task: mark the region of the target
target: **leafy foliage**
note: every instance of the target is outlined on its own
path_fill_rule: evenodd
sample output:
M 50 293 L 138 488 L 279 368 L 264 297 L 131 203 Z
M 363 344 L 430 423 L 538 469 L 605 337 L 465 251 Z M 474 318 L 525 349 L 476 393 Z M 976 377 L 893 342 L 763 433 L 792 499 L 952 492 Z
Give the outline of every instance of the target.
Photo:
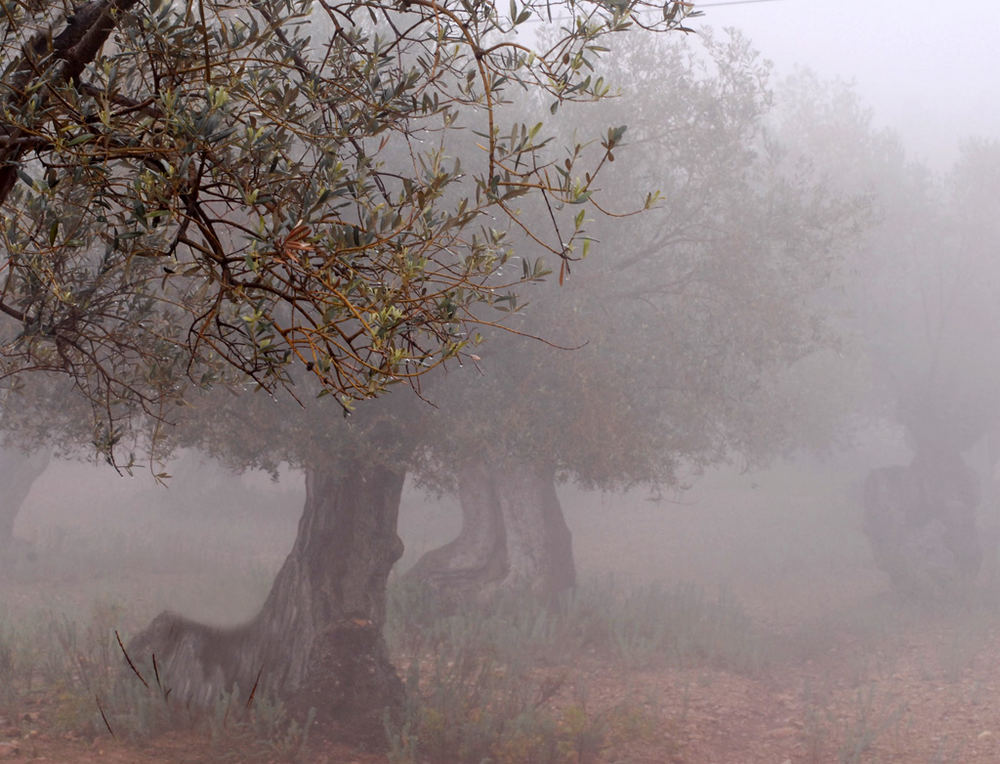
M 586 484 L 608 487 L 677 481 L 680 466 L 703 465 L 740 453 L 762 460 L 796 439 L 796 420 L 788 416 L 789 386 L 780 387 L 775 380 L 816 352 L 836 346 L 837 338 L 821 297 L 859 227 L 869 221 L 867 199 L 853 188 L 842 190 L 804 162 L 786 134 L 773 130 L 774 104 L 770 66 L 739 33 L 715 35 L 615 38 L 608 81 L 620 88 L 618 97 L 593 107 L 596 112 L 630 115 L 626 147 L 608 154 L 615 163 L 602 174 L 603 200 L 615 200 L 607 215 L 586 221 L 588 242 L 600 241 L 602 257 L 573 272 L 567 290 L 543 284 L 549 291 L 510 323 L 525 334 L 539 333 L 567 351 L 559 352 L 515 337 L 491 338 L 483 354 L 481 383 L 456 385 L 445 394 L 431 467 L 476 450 L 545 461 Z M 651 209 L 636 217 L 624 213 L 648 204 Z M 647 188 L 660 188 L 659 198 L 644 195 Z M 812 129 L 830 123 L 820 115 Z M 666 75 L 670 88 L 655 86 Z
M 512 90 L 545 94 L 555 111 L 565 101 L 599 99 L 609 91 L 593 70 L 601 36 L 638 24 L 662 30 L 679 27 L 692 5 L 668 1 L 653 24 L 642 23 L 645 0 L 551 3 L 512 1 L 507 11 L 491 2 L 258 0 L 253 3 L 91 0 L 68 16 L 61 5 L 11 0 L 0 21 L 0 183 L 1 311 L 7 318 L 0 371 L 6 378 L 36 368 L 68 373 L 112 423 L 137 405 L 160 417 L 163 402 L 182 396 L 186 377 L 207 386 L 233 370 L 269 389 L 288 383 L 289 364 L 302 366 L 346 407 L 463 353 L 466 323 L 477 322 L 476 305 L 510 301 L 509 289 L 523 278 L 501 278 L 496 271 L 511 256 L 508 227 L 520 228 L 542 249 L 566 258 L 584 234 L 582 223 L 559 225 L 567 207 L 590 201 L 596 172 L 609 158 L 622 130 L 612 127 L 601 151 L 587 152 L 578 141 L 559 152 L 541 123 L 505 122 L 503 108 Z M 530 19 L 551 19 L 555 11 L 571 14 L 545 47 L 526 44 L 516 35 Z M 522 205 L 542 205 L 549 211 L 547 226 L 529 229 L 518 219 Z M 476 150 L 468 167 L 456 158 L 463 140 Z

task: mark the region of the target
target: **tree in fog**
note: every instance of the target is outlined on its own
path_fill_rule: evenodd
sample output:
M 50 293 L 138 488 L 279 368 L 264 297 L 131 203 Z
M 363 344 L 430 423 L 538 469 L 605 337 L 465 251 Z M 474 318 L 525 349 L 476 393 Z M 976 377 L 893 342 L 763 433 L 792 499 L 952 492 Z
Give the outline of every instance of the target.
M 226 4 L 141 6 L 133 0 L 90 0 L 68 16 L 63 7 L 14 2 L 3 17 L 0 133 L 4 328 L 1 374 L 42 369 L 68 374 L 103 413 L 110 429 L 134 405 L 151 411 L 180 394 L 185 378 L 203 383 L 232 368 L 268 388 L 283 384 L 288 363 L 302 364 L 347 406 L 463 352 L 454 327 L 473 318 L 476 304 L 492 302 L 504 283 L 493 276 L 510 253 L 505 230 L 525 196 L 556 208 L 588 196 L 600 154 L 567 150 L 568 173 L 552 172 L 544 133 L 515 130 L 496 112 L 512 85 L 546 93 L 549 101 L 591 100 L 604 95 L 602 82 L 590 74 L 596 41 L 606 31 L 628 27 L 633 4 L 589 4 L 550 47 L 535 51 L 512 37 L 534 13 L 533 4 L 511 6 L 512 18 L 486 3 L 450 6 L 273 2 L 233 9 Z M 570 224 L 532 232 L 540 249 L 566 257 L 584 232 Z M 451 148 L 459 129 L 479 131 L 481 149 L 470 166 L 460 167 Z M 688 11 L 683 3 L 667 3 L 656 26 L 670 28 Z
M 192 388 L 293 390 L 302 398 L 328 394 L 344 408 L 466 353 L 469 328 L 489 305 L 510 300 L 508 286 L 536 278 L 539 269 L 500 273 L 512 254 L 511 228 L 531 239 L 526 255 L 568 258 L 579 252 L 587 229 L 575 213 L 596 200 L 596 174 L 616 149 L 620 131 L 592 144 L 583 135 L 563 147 L 535 117 L 526 124 L 504 106 L 511 91 L 537 93 L 546 108 L 602 98 L 607 88 L 596 72 L 601 37 L 650 19 L 661 30 L 675 28 L 691 7 L 686 3 L 571 3 L 407 2 L 403 4 L 265 1 L 246 5 L 89 0 L 68 16 L 63 6 L 11 2 L 0 22 L 5 43 L 0 54 L 0 240 L 3 252 L 1 377 L 41 370 L 67 375 L 93 406 L 93 443 L 112 458 L 122 450 L 133 412 L 145 413 L 161 431 L 174 419 L 167 404 L 195 397 Z M 201 446 L 221 452 L 271 448 L 250 461 L 283 454 L 306 467 L 307 500 L 296 543 L 260 615 L 240 630 L 219 631 L 164 614 L 134 641 L 135 651 L 155 655 L 177 701 L 209 702 L 236 684 L 287 698 L 358 735 L 380 734 L 382 708 L 400 702 L 401 686 L 385 656 L 381 634 L 386 574 L 401 550 L 394 526 L 402 475 L 363 445 L 390 443 L 410 398 L 398 396 L 358 414 L 352 442 L 329 419 L 340 407 L 313 403 L 302 432 L 283 414 L 278 442 L 261 443 L 267 431 L 202 430 Z M 517 35 L 529 19 L 552 19 L 553 37 L 544 47 Z M 261 393 L 257 408 L 232 401 L 233 419 L 253 428 Z M 526 226 L 521 211 L 549 209 L 546 219 Z
M 4 486 L 0 501 L 0 563 L 13 562 L 18 558 L 13 532 L 18 515 L 34 484 L 49 466 L 53 458 L 85 458 L 94 456 L 92 409 L 86 400 L 75 395 L 68 379 L 36 374 L 26 379 L 13 379 L 13 388 L 0 392 L 0 485 Z
M 784 81 L 775 119 L 791 150 L 806 158 L 832 190 L 869 197 L 875 222 L 846 252 L 838 287 L 823 297 L 824 308 L 839 337 L 838 355 L 802 388 L 804 404 L 821 418 L 840 417 L 848 429 L 886 420 L 902 428 L 914 453 L 912 464 L 873 469 L 864 486 L 865 526 L 877 563 L 900 589 L 921 594 L 955 592 L 954 585 L 973 576 L 980 562 L 974 522 L 978 489 L 960 453 L 982 436 L 993 417 L 982 394 L 991 382 L 973 360 L 975 355 L 988 366 L 980 332 L 967 322 L 965 289 L 982 290 L 986 273 L 969 266 L 976 256 L 955 239 L 957 219 L 943 181 L 907 157 L 896 134 L 874 128 L 872 113 L 849 84 L 823 82 L 810 72 L 800 72 Z
M 36 449 L 30 452 L 26 452 L 16 447 L 0 448 L 0 479 L 4 487 L 0 505 L 0 564 L 4 561 L 5 556 L 10 553 L 14 536 L 13 531 L 16 518 L 35 481 L 44 471 L 50 461 L 50 455 L 47 449 Z
M 910 464 L 875 468 L 865 484 L 865 526 L 877 562 L 899 590 L 922 596 L 952 596 L 975 576 L 982 558 L 975 519 L 981 490 L 964 453 L 996 428 L 999 399 L 995 392 L 1000 382 L 994 327 L 1000 319 L 995 297 L 998 273 L 992 253 L 998 240 L 995 181 L 999 153 L 994 143 L 968 141 L 952 171 L 939 177 L 906 156 L 896 135 L 873 129 L 871 112 L 848 85 L 821 82 L 807 72 L 788 79 L 779 117 L 800 154 L 811 156 L 832 187 L 870 196 L 877 221 L 848 253 L 838 292 L 830 295 L 826 305 L 842 336 L 842 359 L 830 369 L 825 384 L 809 390 L 814 410 L 835 410 L 859 422 L 888 421 L 901 429 L 913 453 Z M 831 392 L 840 394 L 831 408 Z
M 995 253 L 1000 240 L 997 173 L 1000 168 L 1000 147 L 995 141 L 971 140 L 965 143 L 954 166 L 942 179 L 924 178 L 920 193 L 899 189 L 907 204 L 896 202 L 885 222 L 890 231 L 906 230 L 904 237 L 879 232 L 871 244 L 870 259 L 881 272 L 858 287 L 873 366 L 883 394 L 885 416 L 902 426 L 913 454 L 911 464 L 874 470 L 866 483 L 866 527 L 877 561 L 898 589 L 922 596 L 951 596 L 975 578 L 983 555 L 976 524 L 982 493 L 990 494 L 996 460 L 996 430 L 1000 413 L 1000 348 L 995 329 L 1000 319 L 995 289 L 1000 276 Z M 983 485 L 965 453 L 986 438 L 990 443 Z
M 757 461 L 787 445 L 800 424 L 791 404 L 801 400 L 779 388 L 782 373 L 834 340 L 818 293 L 838 266 L 837 249 L 867 219 L 865 198 L 833 190 L 769 129 L 772 107 L 769 65 L 736 33 L 721 37 L 649 39 L 636 37 L 615 42 L 613 81 L 624 85 L 621 97 L 605 107 L 631 115 L 627 143 L 601 182 L 623 210 L 637 187 L 661 188 L 663 200 L 650 214 L 591 226 L 607 255 L 572 270 L 569 289 L 551 289 L 525 308 L 515 326 L 530 334 L 546 326 L 546 338 L 569 350 L 558 351 L 511 336 L 485 343 L 478 384 L 462 381 L 427 394 L 440 403 L 424 469 L 452 474 L 462 506 L 463 526 L 456 540 L 423 556 L 412 574 L 446 590 L 471 591 L 524 587 L 551 594 L 574 582 L 571 540 L 555 490 L 556 481 L 571 478 L 591 488 L 676 484 L 679 467 L 695 468 L 740 455 Z M 655 88 L 664 76 L 672 86 Z

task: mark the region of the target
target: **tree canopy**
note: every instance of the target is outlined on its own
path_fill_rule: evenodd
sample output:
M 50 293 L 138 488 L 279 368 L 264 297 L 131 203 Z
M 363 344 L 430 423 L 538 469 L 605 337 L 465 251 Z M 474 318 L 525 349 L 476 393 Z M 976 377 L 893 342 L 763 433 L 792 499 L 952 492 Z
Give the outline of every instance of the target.
M 600 99 L 609 89 L 593 68 L 604 34 L 632 27 L 678 28 L 692 5 L 679 2 L 510 3 L 408 0 L 402 3 L 263 0 L 254 3 L 91 0 L 70 13 L 64 5 L 21 0 L 7 4 L 0 25 L 0 231 L 3 329 L 0 374 L 7 379 L 38 369 L 66 373 L 102 411 L 112 445 L 115 424 L 137 406 L 155 416 L 191 382 L 206 386 L 235 373 L 271 390 L 288 382 L 289 365 L 301 366 L 346 407 L 465 352 L 468 322 L 484 321 L 476 306 L 504 304 L 511 286 L 542 272 L 538 265 L 504 278 L 498 270 L 511 255 L 510 228 L 528 236 L 535 252 L 576 258 L 585 232 L 576 206 L 590 201 L 597 172 L 608 162 L 625 128 L 602 126 L 593 145 L 581 138 L 561 147 L 541 123 L 509 118 L 503 108 L 513 91 L 533 91 L 554 112 L 566 101 Z M 539 19 L 557 31 L 545 45 L 530 43 L 526 25 Z M 527 204 L 547 209 L 542 226 L 529 228 L 519 217 Z M 462 141 L 476 151 L 456 152 Z
M 802 154 L 776 118 L 770 66 L 740 33 L 704 34 L 695 37 L 616 37 L 606 78 L 620 89 L 618 97 L 593 109 L 630 114 L 627 143 L 601 178 L 605 200 L 613 199 L 619 211 L 642 205 L 637 189 L 657 187 L 662 200 L 650 211 L 624 218 L 605 216 L 587 222 L 588 235 L 599 241 L 600 254 L 573 271 L 567 289 L 543 284 L 512 325 L 528 334 L 541 333 L 564 351 L 514 336 L 491 338 L 482 351 L 482 375 L 450 375 L 431 437 L 438 463 L 448 465 L 479 447 L 550 463 L 584 483 L 608 488 L 639 482 L 658 484 L 676 481 L 678 466 L 710 463 L 739 453 L 762 459 L 797 439 L 800 419 L 787 415 L 795 391 L 778 383 L 791 366 L 836 342 L 820 294 L 840 267 L 842 252 L 868 217 L 868 201 L 853 188 L 843 191 L 801 162 Z M 830 121 L 818 114 L 811 130 L 822 130 Z M 660 89 L 654 84 L 663 76 L 672 86 Z

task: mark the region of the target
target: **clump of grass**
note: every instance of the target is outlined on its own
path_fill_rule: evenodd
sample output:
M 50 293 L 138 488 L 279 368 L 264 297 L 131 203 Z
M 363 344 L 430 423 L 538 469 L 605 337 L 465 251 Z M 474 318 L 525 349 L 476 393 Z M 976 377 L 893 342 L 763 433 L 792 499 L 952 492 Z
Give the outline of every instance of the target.
M 716 598 L 709 598 L 700 587 L 689 584 L 679 584 L 671 588 L 653 585 L 624 590 L 612 580 L 581 586 L 565 604 L 563 615 L 567 622 L 561 631 L 583 635 L 583 645 L 634 670 L 667 665 L 683 667 L 706 664 L 749 675 L 758 675 L 764 672 L 771 660 L 773 646 L 769 638 L 723 590 Z
M 15 673 L 14 654 L 12 649 L 10 636 L 4 624 L 0 622 L 0 711 L 15 703 L 17 696 L 15 680 Z
M 397 582 L 391 585 L 386 633 L 390 648 L 396 655 L 409 656 L 421 650 L 436 651 L 443 647 L 474 646 L 482 654 L 489 654 L 502 664 L 554 665 L 582 654 L 592 653 L 617 662 L 630 669 L 707 664 L 750 675 L 763 673 L 772 659 L 773 641 L 724 592 L 712 600 L 698 587 L 686 583 L 669 589 L 653 585 L 626 590 L 611 579 L 584 583 L 556 604 L 528 594 L 506 594 L 485 605 L 464 605 L 460 610 L 428 588 L 412 582 Z
M 625 669 L 704 664 L 750 673 L 760 673 L 767 666 L 770 643 L 739 607 L 723 596 L 711 601 L 696 587 L 622 589 L 612 581 L 586 583 L 556 604 L 528 595 L 505 594 L 486 605 L 468 604 L 461 607 L 412 582 L 395 582 L 390 590 L 387 637 L 391 650 L 407 668 L 408 703 L 401 719 L 386 721 L 392 761 L 396 762 L 438 762 L 471 761 L 551 763 L 593 761 L 610 745 L 647 735 L 657 726 L 634 704 L 594 712 L 581 699 L 566 700 L 568 668 L 586 656 L 615 661 Z
M 907 705 L 898 699 L 877 693 L 873 684 L 856 691 L 849 713 L 835 712 L 829 697 L 823 698 L 807 689 L 807 716 L 803 736 L 808 760 L 816 762 L 835 761 L 841 764 L 857 764 L 871 759 L 876 746 L 887 738 L 901 739 L 907 727 Z
M 838 761 L 842 764 L 859 764 L 870 757 L 873 748 L 879 740 L 892 731 L 900 729 L 906 714 L 906 706 L 894 700 L 886 704 L 883 698 L 876 698 L 874 689 L 868 687 L 867 691 L 859 690 L 856 697 L 856 710 L 852 720 L 842 725 L 840 736 L 841 740 L 837 753 Z
M 581 699 L 565 704 L 548 702 L 563 689 L 565 675 L 535 677 L 528 673 L 510 671 L 489 660 L 481 660 L 464 653 L 437 658 L 428 677 L 421 678 L 419 664 L 412 663 L 407 681 L 408 702 L 400 720 L 385 719 L 390 759 L 394 764 L 421 762 L 443 764 L 458 761 L 488 761 L 497 764 L 585 764 L 596 761 L 611 744 L 650 735 L 656 724 L 638 705 L 626 704 L 593 713 Z
M 18 708 L 24 703 L 45 698 L 54 702 L 54 711 L 49 716 L 58 732 L 76 731 L 93 706 L 93 699 L 103 688 L 116 669 L 108 641 L 100 637 L 101 627 L 119 611 L 115 605 L 100 603 L 94 607 L 90 620 L 82 625 L 66 617 L 57 617 L 51 613 L 39 612 L 20 618 L 15 629 L 0 619 L 0 709 Z
M 116 635 L 120 655 L 131 671 L 119 671 L 117 679 L 104 698 L 97 697 L 98 706 L 90 724 L 94 729 L 101 725 L 108 734 L 134 742 L 148 739 L 172 730 L 183 729 L 207 737 L 216 760 L 299 762 L 305 761 L 309 739 L 307 735 L 316 715 L 312 709 L 302 723 L 289 717 L 285 704 L 254 687 L 249 693 L 235 685 L 230 692 L 222 693 L 210 709 L 194 708 L 171 699 L 169 687 L 152 660 L 133 661 Z
M 265 693 L 254 693 L 252 703 L 248 703 L 246 693 L 241 693 L 239 686 L 220 698 L 206 721 L 213 748 L 219 760 L 234 760 L 259 759 L 268 761 L 293 762 L 306 761 L 310 730 L 315 719 L 315 710 L 311 709 L 302 724 L 290 718 L 283 703 L 270 697 Z
M 64 615 L 38 613 L 20 623 L 16 632 L 0 619 L 0 710 L 19 707 L 26 699 L 45 699 L 48 707 L 45 718 L 51 732 L 89 737 L 110 736 L 130 742 L 143 742 L 170 730 L 185 729 L 205 738 L 212 749 L 214 760 L 304 761 L 311 717 L 303 725 L 289 718 L 284 705 L 261 692 L 254 693 L 252 704 L 238 687 L 221 697 L 208 713 L 171 700 L 170 695 L 150 661 L 136 661 L 134 673 L 130 668 L 116 626 L 123 620 L 125 609 L 116 603 L 100 601 L 93 606 L 89 618 L 79 621 Z

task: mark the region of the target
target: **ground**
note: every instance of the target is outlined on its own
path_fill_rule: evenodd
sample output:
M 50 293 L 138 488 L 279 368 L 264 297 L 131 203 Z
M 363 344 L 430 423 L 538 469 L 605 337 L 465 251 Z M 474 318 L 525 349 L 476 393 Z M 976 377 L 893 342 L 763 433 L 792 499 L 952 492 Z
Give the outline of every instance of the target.
M 569 490 L 562 494 L 575 539 L 580 572 L 590 591 L 567 617 L 506 635 L 525 657 L 522 679 L 540 692 L 537 713 L 551 720 L 556 760 L 619 762 L 994 762 L 1000 760 L 1000 591 L 987 575 L 963 601 L 930 604 L 900 601 L 874 567 L 861 532 L 861 512 L 851 469 L 798 464 L 755 476 L 726 472 L 706 476 L 692 492 L 660 502 L 647 502 L 644 495 L 598 497 Z M 33 560 L 21 562 L 0 584 L 0 629 L 16 662 L 7 675 L 17 689 L 0 687 L 0 761 L 187 762 L 244 761 L 389 762 L 389 755 L 355 751 L 229 718 L 223 710 L 211 724 L 143 736 L 132 728 L 114 738 L 97 724 L 103 667 L 121 662 L 99 637 L 111 626 L 127 632 L 165 604 L 230 622 L 247 616 L 260 600 L 294 530 L 295 508 L 267 515 L 261 507 L 247 509 L 253 522 L 233 523 L 233 516 L 113 519 L 117 535 L 109 545 L 73 526 L 58 533 L 48 523 L 63 519 L 38 496 L 19 526 L 19 534 L 34 541 Z M 403 619 L 390 639 L 403 674 L 411 673 L 428 698 L 458 661 L 432 662 L 455 646 L 424 621 L 415 626 Z M 402 524 L 411 561 L 455 518 L 410 493 Z M 445 735 L 459 714 L 467 721 L 479 712 L 464 705 L 446 712 L 428 699 L 420 722 L 426 735 Z M 503 746 L 491 750 L 499 760 L 534 762 L 528 739 L 507 734 Z M 252 486 L 253 501 L 294 505 L 297 495 L 282 487 Z M 204 524 L 184 552 L 162 550 L 199 521 Z M 636 596 L 633 605 L 615 600 L 614 592 L 638 591 L 655 581 L 662 593 Z M 500 688 L 511 663 L 499 660 L 490 687 Z M 662 635 L 647 611 L 656 602 L 664 603 Z M 467 639 L 499 642 L 488 624 Z M 254 524 L 265 533 L 237 535 L 231 530 Z M 631 629 L 630 619 L 649 621 L 652 629 Z M 406 761 L 400 732 L 394 761 Z M 426 629 L 424 642 L 407 632 Z M 614 613 L 594 613 L 604 602 Z M 114 725 L 126 724 L 119 708 Z

